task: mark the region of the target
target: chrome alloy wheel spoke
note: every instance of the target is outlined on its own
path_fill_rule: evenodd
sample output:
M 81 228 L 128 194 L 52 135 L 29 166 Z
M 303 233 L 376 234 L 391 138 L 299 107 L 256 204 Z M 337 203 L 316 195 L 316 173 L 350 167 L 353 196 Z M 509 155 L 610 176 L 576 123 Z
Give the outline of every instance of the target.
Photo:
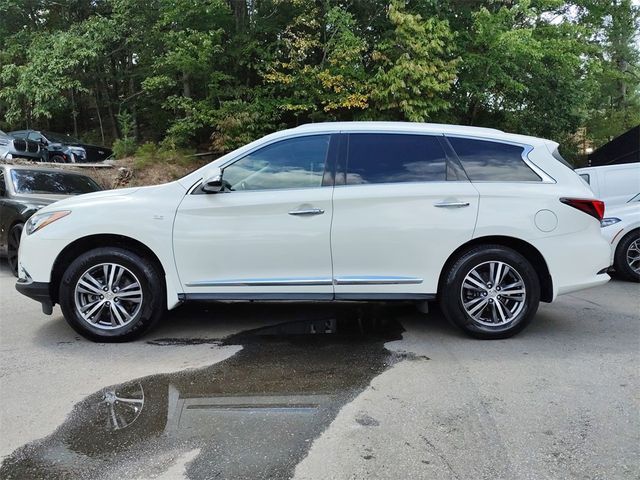
M 628 265 L 629 265 L 634 272 L 640 273 L 640 239 L 637 239 L 629 245 L 626 255 Z
M 87 322 L 95 327 L 106 330 L 123 327 L 135 319 L 143 304 L 143 293 L 141 284 L 133 272 L 124 266 L 113 263 L 103 263 L 90 268 L 77 280 L 74 295 L 76 308 L 80 316 Z
M 482 263 L 471 269 L 463 280 L 460 294 L 463 308 L 467 314 L 477 323 L 487 326 L 503 326 L 513 321 L 524 308 L 526 297 L 526 289 L 523 279 L 516 269 L 504 262 L 498 261 L 490 261 Z

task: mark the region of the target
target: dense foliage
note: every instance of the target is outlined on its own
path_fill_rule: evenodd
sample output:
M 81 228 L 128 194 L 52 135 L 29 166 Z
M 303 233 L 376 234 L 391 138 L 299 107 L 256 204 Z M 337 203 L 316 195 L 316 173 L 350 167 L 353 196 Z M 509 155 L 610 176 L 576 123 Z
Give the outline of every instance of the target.
M 312 121 L 378 119 L 445 122 L 487 126 L 552 138 L 570 144 L 579 128 L 597 145 L 640 122 L 640 77 L 638 46 L 640 10 L 631 0 L 504 0 L 0 0 L 0 129 L 39 127 L 71 133 L 99 143 L 112 143 L 124 155 L 147 140 L 173 147 L 186 146 L 224 151 L 276 129 Z

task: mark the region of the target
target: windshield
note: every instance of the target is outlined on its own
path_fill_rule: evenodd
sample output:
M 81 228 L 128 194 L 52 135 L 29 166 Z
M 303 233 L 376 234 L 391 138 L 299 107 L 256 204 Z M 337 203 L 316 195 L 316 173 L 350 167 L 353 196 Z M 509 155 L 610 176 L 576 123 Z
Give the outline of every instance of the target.
M 12 182 L 16 193 L 21 194 L 46 194 L 73 195 L 94 192 L 101 189 L 96 182 L 87 176 L 62 172 L 57 172 L 17 169 L 11 171 Z
M 58 143 L 81 143 L 80 140 L 69 135 L 62 134 L 45 131 L 41 133 L 50 141 Z

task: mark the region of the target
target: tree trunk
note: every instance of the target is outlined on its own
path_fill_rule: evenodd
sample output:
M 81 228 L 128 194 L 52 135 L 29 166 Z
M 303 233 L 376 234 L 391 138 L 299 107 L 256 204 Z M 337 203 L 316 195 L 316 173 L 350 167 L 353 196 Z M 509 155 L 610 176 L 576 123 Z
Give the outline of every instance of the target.
M 247 0 L 228 0 L 231 9 L 234 16 L 236 29 L 237 32 L 244 31 L 247 25 L 248 15 L 248 11 Z

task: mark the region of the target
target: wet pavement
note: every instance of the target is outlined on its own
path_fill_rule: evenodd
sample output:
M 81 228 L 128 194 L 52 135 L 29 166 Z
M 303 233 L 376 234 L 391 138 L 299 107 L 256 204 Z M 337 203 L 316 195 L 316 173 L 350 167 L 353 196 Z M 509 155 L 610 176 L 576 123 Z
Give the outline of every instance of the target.
M 64 424 L 50 436 L 22 447 L 5 459 L 0 469 L 0 477 L 7 479 L 43 478 L 52 479 L 74 478 L 87 479 L 112 478 L 117 472 L 148 473 L 163 463 L 159 459 L 174 459 L 187 452 L 198 450 L 185 471 L 189 479 L 232 478 L 290 479 L 296 465 L 303 459 L 312 443 L 332 421 L 341 407 L 353 399 L 381 372 L 406 356 L 385 350 L 384 342 L 401 339 L 402 327 L 395 317 L 411 306 L 348 306 L 316 306 L 313 316 L 296 306 L 280 309 L 285 322 L 239 333 L 223 339 L 189 338 L 160 338 L 147 341 L 153 345 L 171 347 L 203 344 L 244 346 L 241 351 L 227 360 L 203 369 L 166 375 L 155 375 L 103 389 L 77 404 Z M 364 426 L 376 425 L 376 419 L 363 415 L 357 421 Z
M 142 340 L 124 344 L 95 344 L 82 339 L 66 325 L 57 307 L 51 317 L 42 316 L 38 305 L 13 291 L 13 278 L 0 267 L 0 478 L 41 479 L 108 479 L 163 480 L 232 478 L 292 478 L 296 480 L 415 479 L 640 479 L 640 285 L 616 281 L 595 289 L 562 296 L 552 305 L 542 304 L 531 326 L 513 339 L 486 342 L 467 338 L 450 326 L 436 309 L 426 316 L 409 306 L 394 304 L 374 306 L 311 304 L 265 304 L 199 305 L 177 309 Z

